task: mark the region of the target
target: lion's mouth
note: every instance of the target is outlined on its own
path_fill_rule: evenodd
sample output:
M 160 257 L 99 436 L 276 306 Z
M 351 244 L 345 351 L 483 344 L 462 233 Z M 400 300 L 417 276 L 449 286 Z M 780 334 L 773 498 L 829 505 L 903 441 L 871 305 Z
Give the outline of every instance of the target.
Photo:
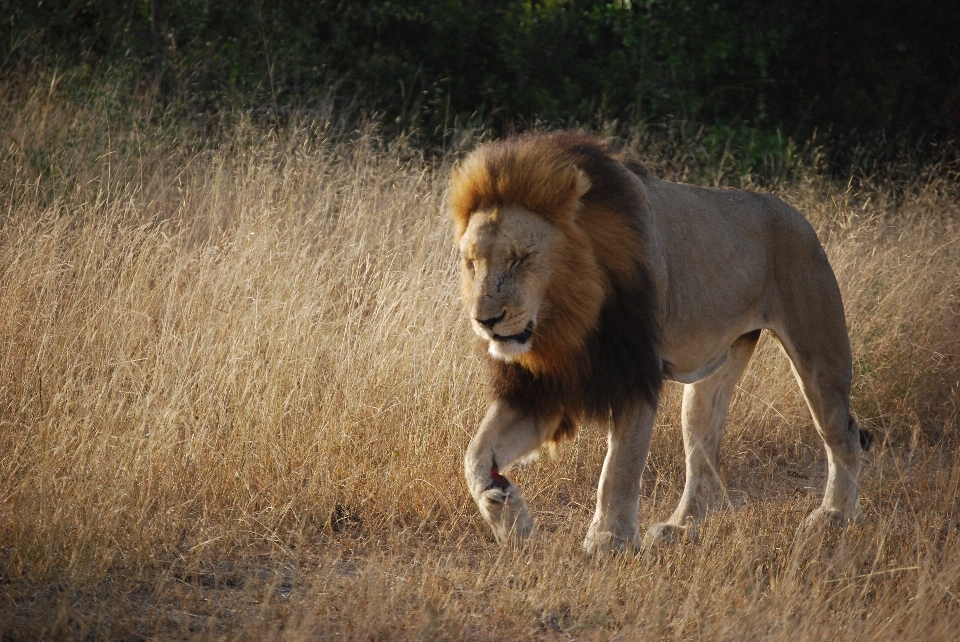
M 521 344 L 525 344 L 532 336 L 534 332 L 533 328 L 534 324 L 532 319 L 521 333 L 513 335 L 504 336 L 493 334 L 492 339 L 499 342 L 515 341 Z

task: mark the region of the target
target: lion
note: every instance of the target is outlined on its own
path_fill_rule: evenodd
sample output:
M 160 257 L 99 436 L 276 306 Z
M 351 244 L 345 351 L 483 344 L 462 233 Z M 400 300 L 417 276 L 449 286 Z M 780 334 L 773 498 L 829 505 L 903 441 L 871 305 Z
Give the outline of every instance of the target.
M 629 550 L 695 537 L 698 524 L 723 495 L 717 455 L 731 397 L 763 330 L 773 332 L 786 351 L 826 449 L 829 471 L 822 503 L 805 523 L 845 524 L 861 518 L 857 488 L 861 449 L 869 445 L 850 411 L 851 351 L 839 287 L 814 229 L 801 214 L 773 195 L 730 189 L 712 189 L 658 180 L 637 161 L 616 157 L 600 139 L 580 132 L 523 135 L 479 146 L 453 170 L 447 201 L 461 263 L 462 295 L 472 327 L 485 347 L 491 404 L 465 454 L 464 469 L 468 489 L 499 542 L 522 541 L 535 535 L 535 524 L 516 485 L 503 474 L 514 463 L 536 456 L 542 446 L 573 438 L 581 421 L 609 421 L 608 448 L 599 481 L 596 508 L 582 547 L 589 553 Z M 639 535 L 637 525 L 641 476 L 648 454 L 662 381 L 683 383 L 682 426 L 687 478 L 679 504 L 670 518 Z

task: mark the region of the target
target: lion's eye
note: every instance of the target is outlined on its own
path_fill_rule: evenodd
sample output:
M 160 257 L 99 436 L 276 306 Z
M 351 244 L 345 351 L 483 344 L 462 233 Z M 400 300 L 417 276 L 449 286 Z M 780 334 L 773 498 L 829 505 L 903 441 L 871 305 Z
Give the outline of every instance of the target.
M 520 265 L 526 259 L 528 255 L 523 256 L 515 257 L 509 265 L 509 269 L 513 269 Z
M 467 269 L 470 273 L 473 273 L 475 269 L 474 261 L 471 259 L 464 259 L 465 265 Z

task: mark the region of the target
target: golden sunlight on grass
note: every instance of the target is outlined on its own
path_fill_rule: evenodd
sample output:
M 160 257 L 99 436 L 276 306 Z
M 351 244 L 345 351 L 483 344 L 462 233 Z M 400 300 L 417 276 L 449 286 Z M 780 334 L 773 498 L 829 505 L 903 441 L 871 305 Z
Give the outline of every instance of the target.
M 907 184 L 870 177 L 842 185 L 801 166 L 763 185 L 803 211 L 819 231 L 843 289 L 855 358 L 854 411 L 876 438 L 861 475 L 865 521 L 839 533 L 811 537 L 798 532 L 804 515 L 819 503 L 827 463 L 790 369 L 774 338 L 765 337 L 735 397 L 723 450 L 728 507 L 707 518 L 698 541 L 642 558 L 587 559 L 578 548 L 590 517 L 605 444 L 604 426 L 592 426 L 574 443 L 514 473 L 540 525 L 541 539 L 526 551 L 498 548 L 461 482 L 462 454 L 485 409 L 480 363 L 460 309 L 455 257 L 442 200 L 454 152 L 429 162 L 364 133 L 335 134 L 323 123 L 264 130 L 241 120 L 212 137 L 191 126 L 150 126 L 150 113 L 113 106 L 109 92 L 78 100 L 61 96 L 49 78 L 0 91 L 0 638 L 465 639 L 956 639 L 960 623 L 960 192 L 948 167 L 932 167 Z M 684 485 L 678 386 L 667 386 L 642 493 L 641 525 L 668 517 Z M 690 144 L 640 134 L 628 143 L 663 177 L 760 189 L 758 178 L 712 166 L 692 171 Z

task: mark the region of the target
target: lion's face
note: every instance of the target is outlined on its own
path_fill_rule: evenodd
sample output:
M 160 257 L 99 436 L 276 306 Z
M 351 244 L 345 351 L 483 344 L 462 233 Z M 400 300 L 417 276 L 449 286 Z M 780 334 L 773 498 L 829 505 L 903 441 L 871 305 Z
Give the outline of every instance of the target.
M 528 351 L 537 340 L 537 323 L 544 313 L 544 296 L 562 240 L 561 232 L 541 217 L 517 206 L 478 212 L 473 215 L 459 243 L 463 295 L 473 330 L 488 343 L 491 356 L 508 362 Z

